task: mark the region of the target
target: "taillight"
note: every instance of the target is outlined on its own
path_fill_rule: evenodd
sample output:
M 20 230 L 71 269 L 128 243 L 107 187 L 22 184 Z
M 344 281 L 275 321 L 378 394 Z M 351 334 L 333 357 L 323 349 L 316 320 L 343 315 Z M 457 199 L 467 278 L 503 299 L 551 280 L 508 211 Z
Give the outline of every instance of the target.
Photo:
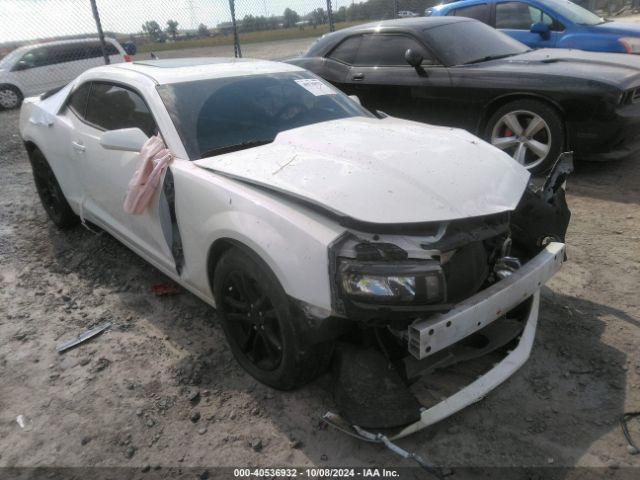
M 130 55 L 126 54 L 125 53 L 124 57 L 123 57 L 125 62 L 132 62 L 132 57 Z

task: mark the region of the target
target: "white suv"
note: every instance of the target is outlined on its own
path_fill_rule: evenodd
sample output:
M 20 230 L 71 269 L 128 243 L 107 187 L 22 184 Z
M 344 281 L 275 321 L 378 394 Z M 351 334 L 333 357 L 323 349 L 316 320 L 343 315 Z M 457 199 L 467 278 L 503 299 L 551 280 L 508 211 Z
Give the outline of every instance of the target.
M 19 106 L 23 98 L 39 94 L 63 86 L 90 68 L 104 64 L 103 52 L 99 40 L 94 38 L 84 39 L 59 41 L 25 46 L 18 48 L 10 53 L 0 61 L 0 108 L 11 109 Z M 132 60 L 123 48 L 115 39 L 106 38 L 107 53 L 112 64 Z

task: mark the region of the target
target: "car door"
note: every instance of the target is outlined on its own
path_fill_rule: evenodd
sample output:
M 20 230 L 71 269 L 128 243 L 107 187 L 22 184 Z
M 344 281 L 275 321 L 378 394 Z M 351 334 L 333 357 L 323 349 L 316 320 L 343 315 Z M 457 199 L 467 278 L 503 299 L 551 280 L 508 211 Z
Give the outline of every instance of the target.
M 93 218 L 140 249 L 155 261 L 168 268 L 172 268 L 174 263 L 172 255 L 164 236 L 160 222 L 160 201 L 155 201 L 140 215 L 127 214 L 123 209 L 123 203 L 129 183 L 139 165 L 139 153 L 104 149 L 100 143 L 101 135 L 106 131 L 127 128 L 139 128 L 150 137 L 158 131 L 154 118 L 142 96 L 126 86 L 109 82 L 93 82 L 91 86 L 84 115 L 75 119 L 71 149 L 78 158 L 85 192 L 82 210 L 89 219 Z
M 538 8 L 528 3 L 519 1 L 496 2 L 495 9 L 495 28 L 500 30 L 532 48 L 554 48 L 557 43 L 559 32 L 562 28 L 557 21 L 549 15 Z M 543 23 L 549 26 L 549 34 L 546 36 L 536 33 L 531 32 L 531 26 L 537 23 Z
M 371 33 L 363 35 L 352 66 L 350 67 L 347 79 L 351 91 L 359 97 L 363 105 L 371 110 L 380 110 L 391 115 L 421 121 L 446 123 L 446 112 L 447 98 L 451 93 L 449 75 L 446 68 L 441 65 L 423 43 L 411 35 L 404 33 Z M 423 59 L 421 67 L 417 69 L 409 65 L 405 59 L 405 52 L 409 49 L 420 54 Z

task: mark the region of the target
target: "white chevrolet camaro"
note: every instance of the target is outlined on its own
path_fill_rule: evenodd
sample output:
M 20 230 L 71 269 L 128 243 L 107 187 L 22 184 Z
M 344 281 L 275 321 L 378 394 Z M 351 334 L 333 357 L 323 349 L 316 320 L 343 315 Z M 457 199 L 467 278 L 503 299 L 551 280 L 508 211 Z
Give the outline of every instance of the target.
M 529 230 L 513 223 L 528 191 L 529 173 L 507 155 L 463 130 L 414 123 L 371 112 L 306 70 L 291 65 L 265 61 L 204 58 L 127 63 L 90 69 L 61 90 L 24 100 L 19 128 L 31 161 L 37 190 L 51 221 L 64 228 L 86 221 L 101 227 L 195 295 L 215 307 L 237 362 L 257 379 L 278 389 L 290 389 L 309 381 L 326 369 L 338 344 L 383 356 L 395 365 L 404 357 L 413 370 L 474 357 L 455 353 L 470 338 L 490 339 L 496 331 L 515 343 L 495 366 L 442 402 L 400 418 L 385 414 L 384 426 L 402 426 L 399 437 L 434 423 L 480 398 L 511 375 L 529 357 L 537 322 L 540 286 L 557 271 L 564 259 L 564 230 L 555 235 L 545 226 Z M 140 160 L 139 151 L 149 136 L 159 134 L 174 157 L 148 207 L 140 216 L 124 213 L 123 200 Z

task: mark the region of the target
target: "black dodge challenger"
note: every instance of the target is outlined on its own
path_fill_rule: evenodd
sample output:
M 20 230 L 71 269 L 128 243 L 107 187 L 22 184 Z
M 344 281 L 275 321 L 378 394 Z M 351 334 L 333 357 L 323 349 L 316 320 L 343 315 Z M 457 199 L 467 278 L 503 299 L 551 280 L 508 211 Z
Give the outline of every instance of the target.
M 527 46 L 476 20 L 458 17 L 432 17 L 384 21 L 356 26 L 325 35 L 315 42 L 306 54 L 289 62 L 310 70 L 349 94 L 358 96 L 364 106 L 403 118 L 465 128 L 507 152 L 533 172 L 547 171 L 562 150 L 574 150 L 576 158 L 601 160 L 625 158 L 640 151 L 640 62 L 639 56 L 556 49 L 530 50 Z

